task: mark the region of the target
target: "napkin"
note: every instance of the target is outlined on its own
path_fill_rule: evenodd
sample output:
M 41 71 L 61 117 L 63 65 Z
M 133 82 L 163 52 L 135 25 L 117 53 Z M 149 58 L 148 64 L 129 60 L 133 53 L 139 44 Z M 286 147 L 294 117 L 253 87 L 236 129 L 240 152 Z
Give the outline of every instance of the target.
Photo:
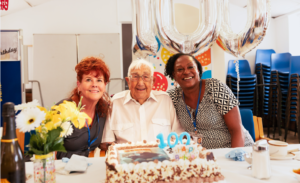
M 62 158 L 62 162 L 67 163 L 69 163 L 67 162 L 71 159 L 64 157 Z M 92 165 L 92 163 L 88 163 L 88 166 Z
M 244 156 L 244 155 L 246 152 L 244 150 L 240 149 L 235 149 L 231 151 L 224 156 L 227 158 L 232 159 L 236 161 L 245 161 Z
M 61 163 L 56 164 L 56 173 L 63 174 L 63 175 L 67 175 L 71 173 L 83 172 L 86 171 L 87 167 L 91 165 L 92 165 L 92 163 L 88 163 L 87 160 L 88 158 L 83 156 L 75 155 L 74 153 L 70 159 L 65 157 L 63 158 Z
M 65 167 L 66 172 L 67 171 L 68 171 L 72 172 L 70 171 L 82 172 L 86 171 L 86 170 L 88 166 L 87 157 L 83 156 L 78 156 L 80 155 L 73 154 Z

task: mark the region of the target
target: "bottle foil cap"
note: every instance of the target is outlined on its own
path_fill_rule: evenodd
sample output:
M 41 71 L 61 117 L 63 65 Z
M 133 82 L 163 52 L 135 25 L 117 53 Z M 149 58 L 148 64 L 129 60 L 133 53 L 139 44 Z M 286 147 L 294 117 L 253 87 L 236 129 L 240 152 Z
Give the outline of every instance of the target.
M 5 103 L 2 107 L 2 116 L 4 117 L 11 116 L 15 115 L 14 105 L 15 107 L 14 103 L 10 102 Z

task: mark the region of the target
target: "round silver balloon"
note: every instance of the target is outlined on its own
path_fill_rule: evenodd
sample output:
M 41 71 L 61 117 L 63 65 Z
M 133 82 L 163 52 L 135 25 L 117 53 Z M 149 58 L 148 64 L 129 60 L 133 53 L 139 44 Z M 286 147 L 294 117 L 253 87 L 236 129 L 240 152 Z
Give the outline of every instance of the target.
M 260 44 L 264 37 L 269 24 L 270 18 L 271 20 L 270 0 L 248 0 L 247 13 L 247 22 L 245 28 L 241 32 L 237 34 L 233 33 L 233 32 L 230 26 L 229 13 L 228 4 L 229 4 L 228 0 L 223 0 L 225 1 L 219 4 L 220 8 L 221 6 L 223 16 L 222 17 L 222 22 L 220 34 L 217 40 L 217 44 L 224 50 L 229 53 L 237 57 L 241 56 L 244 57 L 246 53 L 250 52 L 253 49 Z
M 171 52 L 176 53 L 180 52 L 194 55 L 198 55 L 204 52 L 209 49 L 218 37 L 220 30 L 221 24 L 221 20 L 219 12 L 221 7 L 217 7 L 223 0 L 199 0 L 200 4 L 200 12 L 202 13 L 201 20 L 197 29 L 191 34 L 183 34 L 179 32 L 176 28 L 173 13 L 174 13 L 173 6 L 173 0 L 155 0 L 155 3 L 153 3 L 155 15 L 156 35 L 159 39 L 163 46 Z
M 153 12 L 152 0 L 132 0 L 132 9 L 133 14 L 132 19 L 133 17 L 132 24 L 132 38 L 133 36 L 132 45 L 132 49 L 134 54 L 139 58 L 145 58 L 149 55 L 156 55 L 158 44 L 155 37 L 154 28 L 154 19 L 152 14 Z

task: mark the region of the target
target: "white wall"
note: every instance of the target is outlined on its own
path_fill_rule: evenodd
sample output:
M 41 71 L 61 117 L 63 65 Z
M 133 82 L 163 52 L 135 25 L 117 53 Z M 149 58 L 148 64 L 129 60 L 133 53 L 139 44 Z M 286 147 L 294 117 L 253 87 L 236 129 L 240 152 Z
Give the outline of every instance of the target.
M 299 56 L 300 54 L 299 44 L 300 42 L 300 10 L 288 14 L 275 19 L 276 25 L 275 30 L 276 28 L 276 41 L 277 43 L 276 48 L 276 52 L 278 53 L 289 52 L 294 56 Z
M 1 29 L 23 29 L 23 45 L 33 45 L 29 50 L 28 55 L 29 56 L 28 63 L 28 76 L 29 80 L 33 80 L 33 69 L 33 49 L 34 51 L 33 39 L 33 34 L 88 34 L 111 33 L 120 33 L 121 28 L 118 22 L 117 4 L 117 0 L 53 0 L 35 7 L 30 8 L 11 14 L 1 17 Z M 30 82 L 25 88 L 32 88 Z
M 282 16 L 275 19 L 276 39 L 277 43 L 276 48 L 276 53 L 281 53 L 290 51 L 289 50 L 289 20 L 288 16 Z
M 300 11 L 297 12 L 292 14 L 288 16 L 289 18 L 289 22 L 288 20 L 289 26 L 289 52 L 294 56 L 299 56 L 300 54 L 300 50 L 299 46 L 300 40 Z
M 92 33 L 119 33 L 120 31 L 118 22 L 117 5 L 117 0 L 54 0 L 31 8 L 1 17 L 1 29 L 23 29 L 24 39 L 23 45 L 33 45 L 33 34 L 78 34 L 83 33 L 87 34 Z

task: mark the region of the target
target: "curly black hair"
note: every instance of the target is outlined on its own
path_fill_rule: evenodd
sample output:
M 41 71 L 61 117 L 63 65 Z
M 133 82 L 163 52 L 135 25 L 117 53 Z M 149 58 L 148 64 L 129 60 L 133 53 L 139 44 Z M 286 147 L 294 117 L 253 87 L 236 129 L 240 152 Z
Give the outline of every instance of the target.
M 195 57 L 189 54 L 180 53 L 176 53 L 178 54 L 175 54 L 169 58 L 167 63 L 165 67 L 165 70 L 164 74 L 165 76 L 169 76 L 171 79 L 175 79 L 173 78 L 174 66 L 174 65 L 177 59 L 182 56 L 186 55 L 192 57 L 197 66 L 199 73 L 200 78 L 202 77 L 202 73 L 203 73 L 201 64 L 200 63 Z

